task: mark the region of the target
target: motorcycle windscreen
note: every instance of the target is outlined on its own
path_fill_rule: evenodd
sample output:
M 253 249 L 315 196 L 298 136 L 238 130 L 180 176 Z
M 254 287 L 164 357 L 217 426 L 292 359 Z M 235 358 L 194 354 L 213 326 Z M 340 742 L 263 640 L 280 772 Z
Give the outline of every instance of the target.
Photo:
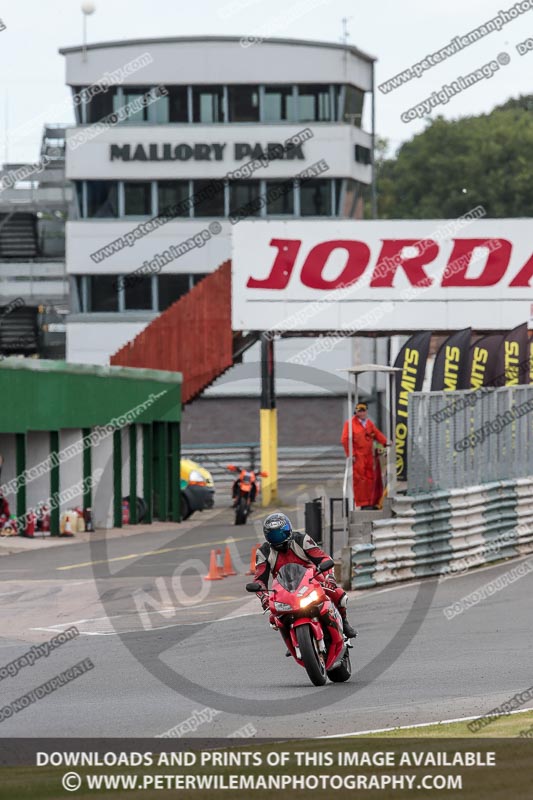
M 306 568 L 302 565 L 294 563 L 290 563 L 281 567 L 276 577 L 279 583 L 288 591 L 296 591 L 300 584 L 306 573 Z

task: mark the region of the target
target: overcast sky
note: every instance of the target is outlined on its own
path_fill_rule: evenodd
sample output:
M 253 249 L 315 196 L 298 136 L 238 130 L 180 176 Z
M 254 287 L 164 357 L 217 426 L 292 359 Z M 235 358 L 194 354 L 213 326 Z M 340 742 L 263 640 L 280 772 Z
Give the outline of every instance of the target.
M 340 42 L 343 17 L 348 17 L 349 42 L 378 58 L 376 78 L 379 84 L 480 25 L 515 5 L 513 0 L 315 0 L 131 0 L 96 0 L 96 12 L 88 18 L 88 42 L 177 35 L 266 35 Z M 0 161 L 6 161 L 5 133 L 7 108 L 7 126 L 10 132 L 7 153 L 9 161 L 36 161 L 41 132 L 39 123 L 23 137 L 15 129 L 36 117 L 48 122 L 69 122 L 74 120 L 64 79 L 64 58 L 58 54 L 58 48 L 82 43 L 82 17 L 79 0 L 1 0 L 0 18 L 7 29 L 0 31 L 0 129 L 2 143 Z M 431 112 L 450 118 L 487 112 L 510 97 L 533 92 L 533 49 L 520 57 L 515 45 L 533 36 L 533 0 L 523 0 L 524 4 L 531 3 L 532 8 L 489 35 L 387 95 L 377 90 L 377 127 L 379 135 L 389 139 L 393 150 L 426 126 L 421 118 L 407 124 L 400 120 L 401 114 L 457 78 L 485 65 L 502 54 L 510 55 L 489 80 L 482 80 Z

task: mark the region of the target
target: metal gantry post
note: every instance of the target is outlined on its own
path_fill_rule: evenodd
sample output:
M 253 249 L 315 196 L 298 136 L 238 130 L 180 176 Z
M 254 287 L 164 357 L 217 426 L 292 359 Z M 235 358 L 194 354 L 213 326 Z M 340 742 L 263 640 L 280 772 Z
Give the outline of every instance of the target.
M 60 531 L 60 506 L 59 501 L 60 479 L 60 470 L 58 453 L 59 451 L 59 431 L 53 429 L 49 434 L 50 457 L 51 461 L 50 478 L 50 530 L 52 535 L 58 535 Z
M 170 453 L 170 488 L 169 517 L 172 521 L 179 522 L 181 519 L 181 513 L 180 502 L 181 498 L 180 479 L 180 425 L 177 421 L 168 423 L 169 431 Z
M 115 429 L 113 433 L 113 524 L 115 528 L 122 528 L 122 434 L 121 429 Z
M 83 444 L 83 479 L 84 483 L 83 506 L 84 512 L 88 509 L 92 508 L 92 489 L 91 485 L 92 471 L 92 463 L 91 428 L 85 428 L 82 430 Z
M 128 427 L 129 445 L 129 464 L 130 468 L 129 483 L 130 490 L 129 493 L 129 518 L 131 524 L 137 524 L 138 520 L 137 515 L 137 426 L 133 424 Z
M 261 397 L 260 420 L 261 470 L 267 473 L 267 477 L 262 480 L 262 505 L 267 506 L 276 501 L 278 496 L 278 455 L 277 414 L 275 392 L 274 343 L 272 338 L 264 332 L 261 336 Z
M 26 433 L 15 433 L 16 449 L 16 471 L 17 475 L 24 475 L 26 470 L 26 450 L 27 438 Z M 16 496 L 16 515 L 19 520 L 24 520 L 26 512 L 26 480 L 19 481 Z

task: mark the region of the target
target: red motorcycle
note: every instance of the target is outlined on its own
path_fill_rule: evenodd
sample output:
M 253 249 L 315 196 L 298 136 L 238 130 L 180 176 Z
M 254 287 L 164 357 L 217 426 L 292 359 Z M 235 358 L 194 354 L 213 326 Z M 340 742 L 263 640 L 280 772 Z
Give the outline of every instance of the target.
M 255 593 L 268 591 L 270 595 L 269 602 L 270 611 L 290 653 L 299 665 L 304 667 L 312 683 L 316 686 L 324 685 L 328 677 L 333 682 L 346 682 L 351 676 L 351 666 L 349 650 L 352 646 L 344 636 L 342 620 L 336 606 L 329 600 L 322 583 L 316 576 L 334 567 L 333 559 L 327 559 L 316 568 L 293 563 L 282 566 L 273 582 L 272 590 L 264 590 L 261 584 L 254 582 L 246 585 L 246 590 Z
M 233 494 L 235 513 L 235 525 L 245 524 L 248 516 L 251 511 L 252 504 L 255 500 L 260 488 L 258 477 L 267 477 L 269 473 L 263 472 L 256 473 L 252 470 L 245 470 L 232 464 L 228 464 L 227 469 L 232 472 L 238 472 L 239 474 L 233 485 Z

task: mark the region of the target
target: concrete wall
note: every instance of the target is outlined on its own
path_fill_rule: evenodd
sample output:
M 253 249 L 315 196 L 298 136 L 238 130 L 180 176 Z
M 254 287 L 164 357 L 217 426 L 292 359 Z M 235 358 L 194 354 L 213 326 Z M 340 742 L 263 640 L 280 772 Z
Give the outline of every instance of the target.
M 143 477 L 143 430 L 141 425 L 136 426 L 137 432 L 137 495 L 144 498 Z
M 121 432 L 122 463 L 122 497 L 128 496 L 130 492 L 130 458 L 129 435 L 129 428 L 124 428 Z
M 112 468 L 113 446 L 113 436 L 110 435 L 100 440 L 97 445 L 92 448 L 92 469 L 93 475 L 97 469 L 104 470 L 97 485 L 93 488 L 93 501 L 92 516 L 94 528 L 109 528 L 113 526 L 113 472 Z
M 50 452 L 50 437 L 48 432 L 36 431 L 31 431 L 27 437 L 27 469 L 48 459 Z M 27 483 L 26 490 L 26 500 L 28 510 L 37 508 L 38 505 L 43 502 L 50 507 L 50 472 L 48 471 L 44 474 L 39 476 Z
M 68 491 L 69 495 L 67 499 L 63 499 L 60 506 L 60 513 L 79 506 L 83 507 L 83 492 L 82 488 L 83 476 L 83 454 L 79 446 L 82 438 L 82 431 L 79 429 L 65 429 L 60 431 L 59 444 L 60 452 L 72 446 L 78 445 L 79 452 L 60 463 L 60 496 Z M 71 491 L 76 487 L 76 492 L 71 495 Z
M 66 326 L 67 332 L 67 361 L 73 361 L 86 364 L 108 364 L 110 356 L 118 350 L 127 342 L 131 340 L 147 326 L 150 320 L 143 322 L 134 322 L 96 323 L 68 322 Z
M 4 485 L 16 477 L 16 459 L 15 434 L 10 434 L 0 433 L 0 453 L 3 457 L 4 461 L 1 473 L 1 485 Z M 16 513 L 16 497 L 15 493 L 6 493 L 5 496 L 9 504 L 12 513 Z
M 305 368 L 289 360 L 320 341 L 311 337 L 292 337 L 274 341 L 277 396 L 334 395 L 346 396 L 348 387 L 347 374 L 342 371 L 355 364 L 387 363 L 387 337 L 347 337 L 339 340 L 330 350 L 316 354 Z M 229 369 L 204 392 L 203 397 L 223 397 L 254 395 L 259 398 L 261 366 L 260 344 L 256 344 L 244 353 L 243 362 Z M 379 391 L 386 389 L 384 376 L 367 373 L 359 377 L 359 393 L 368 394 L 372 392 L 375 380 Z
M 182 443 L 184 447 L 188 444 L 221 444 L 253 442 L 259 442 L 259 398 L 241 398 L 200 398 L 184 408 L 182 427 Z M 280 446 L 339 446 L 346 409 L 346 400 L 341 397 L 280 397 L 277 402 L 278 412 L 278 438 Z M 370 417 L 376 418 L 370 408 Z

